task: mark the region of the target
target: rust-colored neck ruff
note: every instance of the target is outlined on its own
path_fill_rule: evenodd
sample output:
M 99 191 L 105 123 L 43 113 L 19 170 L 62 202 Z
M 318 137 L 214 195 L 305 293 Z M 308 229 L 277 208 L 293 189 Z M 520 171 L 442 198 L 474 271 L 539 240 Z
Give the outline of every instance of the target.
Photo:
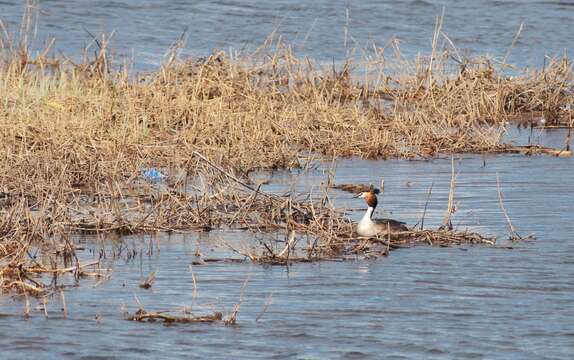
M 365 200 L 368 206 L 374 208 L 376 208 L 378 201 L 376 195 L 372 192 L 370 192 L 365 195 Z

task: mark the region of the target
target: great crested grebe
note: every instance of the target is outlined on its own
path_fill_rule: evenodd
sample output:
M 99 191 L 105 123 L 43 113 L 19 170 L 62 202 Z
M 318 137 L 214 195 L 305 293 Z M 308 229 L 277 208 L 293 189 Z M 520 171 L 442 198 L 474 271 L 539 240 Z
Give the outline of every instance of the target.
M 363 217 L 357 225 L 357 235 L 365 237 L 371 237 L 380 234 L 387 234 L 389 230 L 393 233 L 410 230 L 404 225 L 406 223 L 391 219 L 371 219 L 378 202 L 375 189 L 372 186 L 369 191 L 359 193 L 356 197 L 359 198 L 364 198 L 368 207 Z

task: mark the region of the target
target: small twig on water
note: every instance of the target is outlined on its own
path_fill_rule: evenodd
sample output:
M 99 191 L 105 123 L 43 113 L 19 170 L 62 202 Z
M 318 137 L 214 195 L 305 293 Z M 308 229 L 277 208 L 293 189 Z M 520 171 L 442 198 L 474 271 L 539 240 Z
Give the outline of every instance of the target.
M 192 277 L 193 287 L 192 300 L 196 301 L 195 300 L 197 297 L 197 285 L 195 276 L 193 268 L 193 264 L 191 264 L 190 267 L 190 269 Z
M 449 230 L 453 229 L 451 218 L 456 211 L 456 207 L 454 203 L 454 198 L 456 183 L 455 167 L 454 162 L 454 157 L 451 157 L 451 178 L 449 194 L 447 212 L 443 221 L 443 227 Z
M 435 182 L 431 182 L 431 184 L 427 193 L 427 197 L 424 208 L 421 220 L 420 226 L 420 230 L 423 230 L 425 217 L 426 215 L 427 207 L 429 203 L 431 196 L 434 183 Z
M 257 316 L 255 321 L 258 322 L 266 312 L 272 301 L 273 292 L 271 292 L 267 297 L 267 298 L 263 306 L 261 313 Z
M 510 237 L 509 237 L 511 241 L 516 241 L 524 239 L 516 232 L 516 231 L 506 210 L 503 203 L 503 195 L 501 190 L 499 177 L 498 172 L 496 176 L 497 184 L 497 188 L 499 200 L 499 204 L 502 211 L 507 221 Z
M 236 324 L 237 316 L 238 312 L 243 301 L 245 289 L 250 279 L 249 275 L 245 280 L 242 286 L 240 294 L 240 298 L 238 303 L 234 305 L 234 309 L 233 310 L 230 314 L 227 319 L 224 320 L 225 325 L 232 325 Z
M 64 292 L 61 288 L 60 291 L 60 296 L 62 304 L 62 309 L 64 318 L 67 318 L 67 307 Z
M 147 289 L 151 288 L 155 280 L 157 271 L 152 271 L 147 277 L 147 278 L 142 281 L 139 285 L 140 288 Z

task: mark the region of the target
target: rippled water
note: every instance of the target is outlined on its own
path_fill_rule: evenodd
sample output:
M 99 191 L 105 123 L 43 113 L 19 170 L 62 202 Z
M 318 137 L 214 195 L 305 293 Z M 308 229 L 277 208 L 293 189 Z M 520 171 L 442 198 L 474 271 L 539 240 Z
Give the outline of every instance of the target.
M 129 261 L 107 259 L 114 276 L 100 285 L 87 278 L 65 292 L 68 316 L 65 320 L 59 295 L 48 300 L 48 319 L 33 301 L 30 320 L 22 319 L 23 301 L 0 295 L 0 359 L 59 358 L 100 359 L 121 358 L 317 358 L 440 358 L 561 359 L 574 357 L 574 194 L 574 159 L 568 158 L 481 155 L 461 155 L 456 157 L 458 210 L 454 219 L 454 225 L 506 237 L 506 223 L 497 203 L 496 174 L 500 176 L 507 210 L 520 234 L 535 233 L 538 239 L 506 247 L 416 248 L 394 251 L 388 258 L 376 260 L 298 264 L 290 268 L 218 263 L 192 268 L 198 286 L 195 295 L 190 265 L 197 246 L 207 255 L 223 240 L 233 242 L 250 234 L 221 232 L 160 237 L 161 251 Z M 166 48 L 188 27 L 188 54 L 206 54 L 213 48 L 253 48 L 275 28 L 302 53 L 322 60 L 342 59 L 353 42 L 385 44 L 392 36 L 400 37 L 402 50 L 408 55 L 428 50 L 436 16 L 446 9 L 445 30 L 459 48 L 478 54 L 490 53 L 503 58 L 521 21 L 525 27 L 509 60 L 524 65 L 541 64 L 545 53 L 557 54 L 574 46 L 574 36 L 570 28 L 574 14 L 574 6 L 569 1 L 364 1 L 360 2 L 302 1 L 40 1 L 39 43 L 52 35 L 58 39 L 56 48 L 75 55 L 90 39 L 83 27 L 94 33 L 116 30 L 115 45 L 118 53 L 136 57 L 140 66 L 158 65 Z M 385 188 L 380 211 L 412 224 L 419 221 L 429 187 L 433 184 L 433 193 L 425 222 L 429 227 L 441 222 L 446 207 L 451 168 L 450 157 L 426 162 L 341 160 L 337 164 L 336 183 L 378 183 L 384 176 Z M 242 284 L 249 277 L 236 327 L 215 324 L 176 325 L 144 324 L 123 320 L 124 312 L 138 309 L 134 294 L 149 311 L 191 307 L 195 312 L 230 311 L 240 296 Z M 265 190 L 274 191 L 318 189 L 328 167 L 302 173 L 275 172 Z M 14 29 L 23 10 L 21 1 L 0 1 L 0 17 Z M 564 132 L 535 131 L 530 140 L 562 147 Z M 361 202 L 342 192 L 331 193 L 337 206 L 351 210 L 363 207 Z M 157 269 L 157 280 L 150 290 L 139 289 L 140 278 Z M 87 246 L 81 257 L 92 260 L 100 247 L 90 239 L 81 239 Z M 148 239 L 135 237 L 125 240 L 133 247 L 146 248 Z M 271 293 L 272 303 L 265 314 L 256 321 Z M 361 212 L 349 212 L 357 220 Z M 345 27 L 349 32 L 345 48 Z M 522 140 L 531 134 L 523 131 Z
M 195 295 L 190 265 L 198 246 L 207 258 L 222 240 L 233 242 L 250 235 L 239 232 L 218 232 L 160 237 L 160 250 L 131 260 L 108 261 L 113 270 L 112 279 L 94 287 L 95 281 L 83 279 L 79 288 L 70 288 L 65 292 L 68 318 L 64 320 L 59 296 L 49 299 L 47 320 L 41 310 L 33 310 L 29 321 L 22 318 L 23 302 L 4 296 L 0 300 L 0 345 L 3 359 L 40 357 L 89 359 L 104 358 L 283 358 L 311 359 L 320 358 L 435 358 L 564 359 L 574 357 L 574 198 L 572 194 L 574 158 L 464 155 L 456 158 L 458 176 L 456 198 L 459 204 L 454 223 L 501 236 L 501 247 L 415 248 L 394 251 L 388 258 L 370 261 L 327 262 L 295 265 L 290 268 L 218 263 L 192 267 L 198 288 Z M 429 186 L 435 183 L 426 223 L 430 225 L 440 223 L 446 207 L 451 167 L 451 159 L 438 159 L 428 162 L 344 160 L 337 163 L 336 182 L 378 182 L 384 176 L 385 190 L 381 205 L 395 217 L 413 224 L 419 220 Z M 145 324 L 123 320 L 125 310 L 132 312 L 138 308 L 135 295 L 148 311 L 191 307 L 194 312 L 229 311 L 239 299 L 244 279 L 249 279 L 236 326 L 228 327 L 218 324 L 201 324 L 164 326 L 159 323 Z M 318 186 L 328 168 L 324 168 L 300 174 L 281 172 L 273 175 L 268 191 L 307 191 Z M 504 241 L 507 226 L 499 208 L 495 176 L 499 173 L 506 207 L 518 231 L 523 234 L 535 232 L 537 240 L 512 245 Z M 535 131 L 531 140 L 547 144 L 562 145 L 564 132 Z M 331 194 L 339 207 L 360 208 L 362 203 L 346 193 L 335 191 Z M 138 283 L 151 271 L 158 271 L 156 282 L 150 290 L 139 289 Z M 131 237 L 124 242 L 131 247 L 148 248 L 149 238 Z M 91 249 L 99 248 L 88 239 L 83 258 L 92 259 Z M 273 302 L 257 322 L 270 295 Z
M 135 1 L 45 0 L 40 2 L 41 15 L 38 27 L 38 46 L 51 36 L 57 39 L 56 48 L 75 55 L 91 40 L 84 28 L 95 34 L 116 31 L 114 46 L 116 53 L 135 58 L 139 66 L 157 65 L 171 44 L 176 41 L 184 30 L 188 29 L 187 54 L 204 55 L 215 49 L 252 49 L 276 29 L 286 41 L 295 45 L 296 52 L 326 61 L 345 59 L 350 47 L 367 48 L 370 41 L 382 47 L 395 36 L 401 40 L 401 50 L 408 56 L 429 51 L 436 18 L 445 9 L 444 30 L 461 51 L 482 55 L 487 53 L 501 58 L 505 56 L 521 23 L 524 27 L 509 60 L 520 65 L 542 65 L 545 54 L 560 55 L 572 49 L 574 40 L 571 24 L 574 17 L 574 4 L 570 1 L 524 0 L 439 1 L 433 0 L 379 1 L 287 1 L 283 0 L 265 1 L 244 0 L 240 1 L 161 1 L 139 0 Z M 23 1 L 0 1 L 0 16 L 13 30 L 19 25 Z

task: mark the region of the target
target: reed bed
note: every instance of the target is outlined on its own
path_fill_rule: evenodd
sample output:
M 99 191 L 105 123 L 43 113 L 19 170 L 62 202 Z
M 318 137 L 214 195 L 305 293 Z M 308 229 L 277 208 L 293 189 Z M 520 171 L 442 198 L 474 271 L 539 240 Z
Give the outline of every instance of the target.
M 106 269 L 101 269 L 99 260 L 81 263 L 76 254 L 76 244 L 70 240 L 70 234 L 121 235 L 141 233 L 208 231 L 212 229 L 239 229 L 262 235 L 257 240 L 240 249 L 225 244 L 244 259 L 257 263 L 287 265 L 291 263 L 379 256 L 387 256 L 391 250 L 418 245 L 451 246 L 465 244 L 477 244 L 494 245 L 496 239 L 471 232 L 445 229 L 416 229 L 383 237 L 359 238 L 354 232 L 355 225 L 346 215 L 331 204 L 327 186 L 319 199 L 301 200 L 293 196 L 282 196 L 266 193 L 244 182 L 218 166 L 201 161 L 193 171 L 198 177 L 194 182 L 184 178 L 179 182 L 151 185 L 147 182 L 133 183 L 128 189 L 112 188 L 109 193 L 85 194 L 67 194 L 74 199 L 58 199 L 54 197 L 43 207 L 30 206 L 23 200 L 11 205 L 4 211 L 1 224 L 0 283 L 3 289 L 40 296 L 58 289 L 52 286 L 59 275 L 70 273 L 79 278 L 88 276 L 104 278 L 108 275 Z M 198 265 L 227 259 L 200 259 L 196 261 Z M 153 275 L 139 286 L 143 288 L 151 287 L 153 280 Z M 45 275 L 50 275 L 50 283 L 44 283 Z M 206 188 L 198 188 L 201 182 Z
M 310 161 L 338 157 L 427 159 L 444 153 L 517 151 L 501 140 L 508 122 L 528 114 L 542 113 L 549 125 L 572 126 L 573 75 L 569 59 L 552 60 L 542 69 L 506 72 L 507 64 L 485 59 L 465 59 L 434 47 L 430 57 L 406 61 L 395 46 L 391 58 L 384 55 L 388 48 L 375 49 L 375 55 L 360 61 L 350 60 L 338 66 L 326 66 L 307 58 L 297 57 L 287 45 L 271 40 L 252 54 L 231 57 L 220 51 L 204 58 L 180 59 L 173 55 L 156 71 L 134 74 L 117 65 L 109 49 L 109 37 L 95 38 L 81 61 L 73 61 L 63 55 L 53 55 L 50 42 L 44 51 L 32 53 L 25 36 L 33 21 L 25 18 L 20 35 L 4 33 L 0 42 L 0 270 L 2 288 L 34 293 L 45 291 L 45 286 L 34 277 L 39 273 L 60 273 L 64 259 L 74 262 L 76 277 L 86 273 L 76 257 L 70 233 L 129 233 L 167 231 L 204 231 L 224 227 L 285 233 L 288 239 L 281 249 L 265 245 L 246 256 L 256 262 L 281 263 L 343 257 L 349 254 L 366 254 L 378 245 L 388 249 L 422 243 L 445 245 L 465 243 L 490 243 L 494 240 L 476 234 L 437 230 L 412 231 L 390 239 L 358 240 L 352 237 L 352 222 L 325 201 L 304 201 L 262 193 L 248 176 L 255 169 L 287 169 L 307 166 Z M 161 189 L 142 178 L 142 169 L 158 168 L 173 180 Z M 42 264 L 29 254 L 32 249 L 43 249 L 50 260 Z M 303 234 L 309 238 L 302 254 L 294 244 Z

